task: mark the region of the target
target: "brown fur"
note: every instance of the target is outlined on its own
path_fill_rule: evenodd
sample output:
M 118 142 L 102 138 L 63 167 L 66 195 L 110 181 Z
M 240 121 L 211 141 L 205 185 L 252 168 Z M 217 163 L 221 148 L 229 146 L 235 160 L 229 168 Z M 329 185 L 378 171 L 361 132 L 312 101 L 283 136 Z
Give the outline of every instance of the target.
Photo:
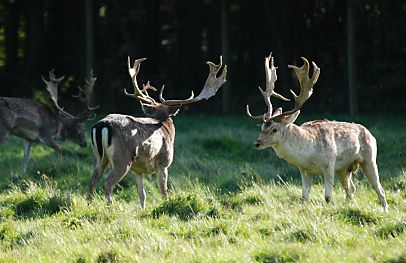
M 26 171 L 29 159 L 30 144 L 33 142 L 38 142 L 46 145 L 52 148 L 57 152 L 61 152 L 61 146 L 55 141 L 58 139 L 64 140 L 66 138 L 71 139 L 83 147 L 86 146 L 83 120 L 63 117 L 54 112 L 50 107 L 42 103 L 32 99 L 14 98 L 0 97 L 0 144 L 6 139 L 8 135 L 13 135 L 25 139 L 25 160 L 23 169 Z

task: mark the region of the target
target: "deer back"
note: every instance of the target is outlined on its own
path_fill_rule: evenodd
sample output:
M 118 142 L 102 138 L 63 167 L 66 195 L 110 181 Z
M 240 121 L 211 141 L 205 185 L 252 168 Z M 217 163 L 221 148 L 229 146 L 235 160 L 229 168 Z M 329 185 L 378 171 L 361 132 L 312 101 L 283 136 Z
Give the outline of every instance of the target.
M 282 131 L 283 135 L 281 140 L 271 145 L 277 155 L 292 164 L 310 172 L 319 173 L 334 160 L 336 171 L 348 168 L 354 163 L 361 163 L 366 157 L 376 153 L 376 140 L 368 130 L 363 126 L 359 124 L 322 120 L 319 120 L 305 123 L 300 126 L 293 124 L 287 125 L 285 130 Z
M 84 120 L 64 117 L 55 112 L 48 106 L 36 100 L 20 98 L 12 98 L 0 97 L 0 105 L 3 110 L 0 113 L 0 127 L 2 128 L 8 133 L 33 142 L 48 142 L 50 138 L 63 140 L 66 138 L 71 139 L 80 145 L 85 146 Z
M 171 118 L 161 121 L 150 118 L 138 118 L 128 115 L 114 114 L 110 114 L 93 126 L 91 134 L 93 147 L 97 158 L 107 158 L 110 164 L 116 165 L 120 163 L 124 165 L 132 165 L 132 169 L 140 174 L 147 173 L 153 173 L 157 166 L 169 167 L 173 159 L 173 150 L 175 134 L 175 128 Z
M 14 98 L 1 97 L 0 99 L 0 103 L 2 110 L 0 113 L 0 126 L 9 133 L 25 139 L 29 141 L 39 141 L 39 138 L 45 133 L 50 136 L 56 136 L 62 125 L 57 116 L 47 105 L 32 99 Z

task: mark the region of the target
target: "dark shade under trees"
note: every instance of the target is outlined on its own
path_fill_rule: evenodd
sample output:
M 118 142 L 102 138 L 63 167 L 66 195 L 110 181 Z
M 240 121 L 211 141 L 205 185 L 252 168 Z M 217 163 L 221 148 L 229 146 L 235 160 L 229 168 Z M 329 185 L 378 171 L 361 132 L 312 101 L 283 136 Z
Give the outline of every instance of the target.
M 138 104 L 122 95 L 123 88 L 131 86 L 126 64 L 127 55 L 133 58 L 147 57 L 141 68 L 139 82 L 149 81 L 158 88 L 166 84 L 165 96 L 169 98 L 187 98 L 191 89 L 198 93 L 207 77 L 207 67 L 203 62 L 210 60 L 217 62 L 221 53 L 229 67 L 229 83 L 220 91 L 223 95 L 214 97 L 212 103 L 184 109 L 196 112 L 245 114 L 245 105 L 249 102 L 255 112 L 263 112 L 264 106 L 256 86 L 264 86 L 263 58 L 273 51 L 278 67 L 277 89 L 284 95 L 289 96 L 289 88 L 299 89 L 286 64 L 301 63 L 300 56 L 316 61 L 322 71 L 313 96 L 305 106 L 307 112 L 345 112 L 349 113 L 406 112 L 406 105 L 401 98 L 406 97 L 406 33 L 406 0 L 390 1 L 355 0 L 254 1 L 232 0 L 195 0 L 191 1 L 159 0 L 118 1 L 110 0 L 73 0 L 67 1 L 45 0 L 6 0 L 0 2 L 0 96 L 33 97 L 46 97 L 40 77 L 55 67 L 57 75 L 66 75 L 62 93 L 65 103 L 75 103 L 71 96 L 89 73 L 91 66 L 98 78 L 97 82 L 95 102 L 101 105 L 101 112 L 126 112 L 139 111 Z M 276 102 L 288 109 L 292 104 Z

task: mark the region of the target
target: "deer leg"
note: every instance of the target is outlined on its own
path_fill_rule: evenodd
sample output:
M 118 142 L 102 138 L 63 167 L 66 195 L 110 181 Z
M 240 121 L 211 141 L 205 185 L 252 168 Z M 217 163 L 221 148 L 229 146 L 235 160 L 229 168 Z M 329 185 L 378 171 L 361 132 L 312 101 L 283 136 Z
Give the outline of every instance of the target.
M 31 145 L 29 141 L 24 140 L 24 157 L 23 172 L 26 173 L 30 157 L 30 149 Z
M 139 175 L 135 175 L 136 182 L 139 196 L 142 209 L 146 208 L 145 207 L 145 203 L 146 195 L 143 183 L 143 176 Z
M 388 205 L 385 197 L 385 193 L 383 188 L 380 183 L 379 179 L 378 168 L 375 162 L 373 161 L 365 161 L 365 162 L 361 164 L 361 167 L 370 184 L 371 184 L 377 194 L 379 198 L 384 211 L 388 211 Z
M 352 180 L 352 172 L 344 171 L 345 172 L 340 172 L 336 175 L 339 175 L 337 176 L 340 182 L 346 193 L 346 199 L 349 201 L 353 199 L 354 194 L 356 190 L 355 186 Z
M 2 144 L 5 140 L 7 137 L 9 133 L 4 128 L 0 126 L 0 144 Z
M 87 197 L 90 202 L 93 198 L 94 190 L 99 180 L 103 174 L 105 168 L 107 164 L 107 160 L 104 159 L 104 158 L 99 161 L 98 161 L 95 159 L 94 158 L 93 165 L 93 173 L 91 181 L 89 185 L 88 193 Z
M 111 171 L 109 176 L 104 184 L 104 189 L 107 201 L 108 206 L 110 206 L 112 202 L 111 199 L 111 193 L 114 186 L 127 174 L 131 167 L 132 162 L 128 162 L 130 163 L 124 164 L 116 163 Z
M 312 176 L 307 174 L 304 170 L 300 169 L 299 170 L 301 175 L 302 183 L 302 197 L 304 201 L 308 201 L 309 200 L 309 196 L 312 184 L 313 177 Z
M 158 173 L 158 183 L 162 197 L 165 200 L 167 196 L 167 189 L 168 191 L 167 185 L 168 173 L 168 169 L 169 168 L 165 167 L 161 169 L 160 169 Z
M 325 199 L 327 203 L 330 203 L 332 200 L 332 196 L 334 181 L 334 165 L 329 166 L 324 172 L 325 191 Z
M 61 152 L 61 146 L 55 142 L 54 138 L 50 136 L 47 136 L 40 138 L 40 141 L 46 145 L 52 148 L 57 152 L 60 154 Z

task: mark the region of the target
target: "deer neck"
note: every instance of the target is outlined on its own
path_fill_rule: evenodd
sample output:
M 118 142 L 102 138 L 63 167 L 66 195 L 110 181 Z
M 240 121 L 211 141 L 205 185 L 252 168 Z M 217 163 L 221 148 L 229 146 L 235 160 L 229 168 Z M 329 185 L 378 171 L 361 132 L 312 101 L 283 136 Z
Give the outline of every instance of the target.
M 307 156 L 311 150 L 313 145 L 311 137 L 307 130 L 303 128 L 292 123 L 288 125 L 283 134 L 282 139 L 279 143 L 272 146 L 278 157 L 283 159 L 292 164 L 298 166 L 303 166 Z
M 57 116 L 57 120 L 56 127 L 57 125 L 56 139 L 61 140 L 65 140 L 67 136 L 67 134 L 68 124 L 59 118 Z

